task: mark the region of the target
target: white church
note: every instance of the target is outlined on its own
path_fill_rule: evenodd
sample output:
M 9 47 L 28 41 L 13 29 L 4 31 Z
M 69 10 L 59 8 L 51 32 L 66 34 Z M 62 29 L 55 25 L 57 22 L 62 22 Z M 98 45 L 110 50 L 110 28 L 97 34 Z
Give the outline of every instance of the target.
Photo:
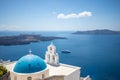
M 8 70 L 9 72 L 10 70 L 10 79 L 13 80 L 90 80 L 92 79 L 88 76 L 84 78 L 80 77 L 81 70 L 80 72 L 80 69 L 82 68 L 66 64 L 59 63 L 59 56 L 57 52 L 56 53 L 56 48 L 52 42 L 48 47 L 48 51 L 47 49 L 45 56 L 45 60 L 40 57 L 36 55 L 32 54 L 32 51 L 30 49 L 29 54 L 28 54 L 22 57 L 17 61 L 4 63 L 4 65 Z

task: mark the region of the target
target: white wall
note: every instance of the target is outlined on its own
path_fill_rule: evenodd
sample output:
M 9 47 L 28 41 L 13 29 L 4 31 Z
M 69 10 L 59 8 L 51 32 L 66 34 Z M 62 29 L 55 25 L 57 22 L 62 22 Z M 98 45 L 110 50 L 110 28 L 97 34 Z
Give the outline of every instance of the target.
M 80 80 L 80 70 L 79 69 L 70 74 L 64 77 L 64 80 Z
M 42 74 L 46 75 L 45 76 L 45 78 L 49 76 L 49 69 L 47 69 L 43 71 L 30 74 L 24 74 L 12 72 L 10 73 L 11 79 L 12 80 L 14 80 L 14 77 L 17 77 L 17 80 L 27 80 L 28 77 L 32 77 L 32 80 L 38 79 L 36 78 L 42 79 Z

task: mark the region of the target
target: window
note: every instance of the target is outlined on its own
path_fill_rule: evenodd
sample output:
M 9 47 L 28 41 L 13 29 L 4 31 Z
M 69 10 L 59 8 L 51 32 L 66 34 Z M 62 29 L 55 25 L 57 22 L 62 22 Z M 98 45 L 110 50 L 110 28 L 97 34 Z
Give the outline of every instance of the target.
M 55 56 L 53 56 L 53 60 L 55 61 Z
M 32 77 L 27 77 L 27 80 L 32 80 Z
M 29 64 L 28 64 L 28 65 L 29 70 L 31 65 Z
M 45 77 L 44 73 L 43 75 L 42 73 L 42 79 L 46 78 Z
M 52 47 L 50 47 L 50 50 L 52 50 Z
M 14 80 L 17 80 L 17 76 L 14 76 Z
M 38 66 L 41 64 L 37 63 Z

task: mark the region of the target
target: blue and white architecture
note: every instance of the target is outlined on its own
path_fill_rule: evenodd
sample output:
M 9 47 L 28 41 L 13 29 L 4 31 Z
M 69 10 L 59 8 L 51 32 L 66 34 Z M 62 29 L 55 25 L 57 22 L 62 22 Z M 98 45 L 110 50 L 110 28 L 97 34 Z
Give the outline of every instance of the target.
M 7 67 L 6 65 L 7 69 L 11 72 L 10 73 L 11 80 L 37 80 L 42 79 L 49 76 L 49 70 L 47 66 L 47 65 L 43 59 L 36 55 L 30 53 L 20 58 L 19 60 L 7 65 Z
M 81 73 L 80 69 L 82 68 L 78 67 L 65 64 L 59 63 L 59 56 L 57 52 L 56 53 L 56 48 L 52 42 L 48 47 L 48 51 L 47 49 L 45 56 L 45 60 L 40 57 L 31 53 L 33 52 L 30 50 L 28 54 L 22 57 L 17 61 L 11 62 L 4 64 L 6 67 L 10 72 L 10 76 L 11 80 L 90 80 L 89 76 L 88 76 L 85 78 L 81 78 L 80 75 L 80 71 Z

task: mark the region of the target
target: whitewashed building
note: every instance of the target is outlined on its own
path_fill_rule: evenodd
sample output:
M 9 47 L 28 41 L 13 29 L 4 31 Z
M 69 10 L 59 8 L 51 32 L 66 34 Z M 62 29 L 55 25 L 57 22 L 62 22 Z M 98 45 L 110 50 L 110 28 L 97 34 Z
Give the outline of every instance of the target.
M 31 49 L 29 52 L 30 53 L 22 57 L 17 61 L 12 62 L 8 62 L 4 64 L 6 67 L 10 72 L 10 76 L 11 80 L 90 80 L 90 77 L 82 78 L 80 76 L 80 71 L 81 73 L 80 69 L 82 68 L 74 66 L 65 64 L 59 63 L 59 56 L 57 52 L 56 54 L 56 48 L 53 44 L 52 42 L 48 47 L 48 51 L 47 49 L 45 56 L 45 60 L 44 60 L 38 56 L 31 53 Z

